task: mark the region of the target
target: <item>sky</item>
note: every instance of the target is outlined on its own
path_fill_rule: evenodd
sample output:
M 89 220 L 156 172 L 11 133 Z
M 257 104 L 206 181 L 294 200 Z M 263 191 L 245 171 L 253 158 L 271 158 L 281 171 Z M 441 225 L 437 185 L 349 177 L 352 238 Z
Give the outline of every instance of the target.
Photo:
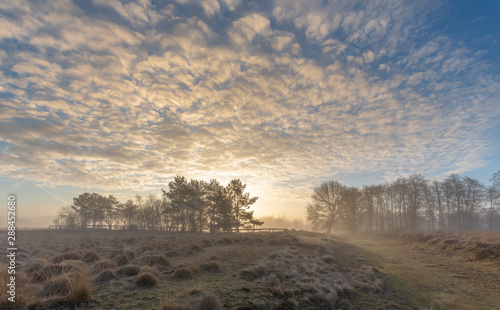
M 375 184 L 418 173 L 438 179 L 452 173 L 471 176 L 488 185 L 491 174 L 500 170 L 500 26 L 498 1 L 385 1 L 273 0 L 257 1 L 233 0 L 122 1 L 114 0 L 73 1 L 66 0 L 28 1 L 0 1 L 0 195 L 6 203 L 8 194 L 17 194 L 18 206 L 17 223 L 22 227 L 48 227 L 60 208 L 72 204 L 72 198 L 88 191 L 115 195 L 121 202 L 139 195 L 159 194 L 177 174 L 208 181 L 214 177 L 224 184 L 237 177 L 247 184 L 247 191 L 260 198 L 253 207 L 256 216 L 283 215 L 290 219 L 305 219 L 305 209 L 314 188 L 324 181 L 334 179 L 352 187 Z M 6 210 L 0 214 L 0 225 L 5 225 Z

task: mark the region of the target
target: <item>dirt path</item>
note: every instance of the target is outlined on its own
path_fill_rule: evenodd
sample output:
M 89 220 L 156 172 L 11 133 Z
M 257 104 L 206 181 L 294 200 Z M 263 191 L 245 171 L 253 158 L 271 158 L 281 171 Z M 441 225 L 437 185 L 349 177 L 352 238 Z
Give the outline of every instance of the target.
M 340 235 L 339 240 L 355 245 L 363 254 L 367 262 L 377 267 L 382 274 L 386 285 L 398 295 L 405 299 L 413 308 L 422 310 L 461 309 L 473 310 L 484 309 L 500 309 L 500 267 L 490 263 L 468 261 L 462 258 L 433 253 L 426 250 L 416 250 L 412 244 L 404 244 L 401 239 L 383 239 L 379 237 L 365 236 L 354 238 Z

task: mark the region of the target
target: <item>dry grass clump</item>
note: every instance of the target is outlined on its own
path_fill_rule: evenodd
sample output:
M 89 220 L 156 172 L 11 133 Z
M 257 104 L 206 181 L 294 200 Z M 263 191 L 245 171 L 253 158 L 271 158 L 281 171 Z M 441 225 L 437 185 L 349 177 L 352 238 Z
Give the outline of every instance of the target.
M 110 269 L 106 269 L 102 271 L 95 277 L 95 282 L 99 283 L 103 283 L 118 279 L 115 273 Z
M 139 267 L 141 266 L 133 265 L 125 265 L 127 266 L 123 266 L 118 269 L 117 274 L 121 276 L 134 276 L 138 274 L 139 274 L 141 268 Z
M 193 273 L 192 272 L 189 268 L 183 267 L 180 268 L 175 270 L 174 275 L 173 273 L 173 278 L 179 280 L 185 280 L 190 279 L 193 277 Z
M 416 249 L 427 248 L 433 249 L 438 252 L 445 252 L 449 254 L 464 256 L 470 259 L 476 260 L 495 259 L 500 258 L 500 233 L 485 232 L 471 233 L 452 233 L 436 232 L 427 234 L 419 233 L 405 233 L 400 236 L 408 241 L 419 243 Z
M 163 299 L 160 306 L 160 310 L 190 310 L 187 306 L 179 302 L 174 302 L 164 299 Z
M 114 259 L 120 256 L 125 255 L 126 255 L 125 251 L 122 249 L 114 249 L 109 252 L 108 256 L 110 259 Z
M 196 298 L 191 302 L 190 303 L 190 309 L 197 310 L 221 310 L 225 308 L 223 306 L 218 297 L 211 293 L 203 293 L 202 295 Z
M 41 267 L 41 268 L 33 273 L 32 280 L 34 282 L 42 282 L 53 277 L 60 275 L 65 271 L 67 271 L 62 265 L 58 264 L 49 264 L 49 265 Z
M 110 260 L 103 260 L 96 263 L 95 263 L 92 269 L 92 274 L 94 274 L 94 275 L 99 273 L 106 269 L 116 269 L 117 267 L 116 263 Z
M 87 251 L 83 256 L 82 261 L 88 264 L 89 263 L 93 263 L 99 260 L 99 258 L 98 254 L 94 251 Z
M 44 297 L 49 297 L 57 295 L 64 295 L 68 293 L 70 289 L 70 282 L 68 276 L 64 275 L 60 275 L 62 276 L 55 277 L 50 279 L 45 282 L 41 291 L 41 296 Z
M 74 252 L 70 252 L 62 254 L 61 254 L 53 258 L 52 262 L 55 264 L 57 264 L 67 260 L 80 260 L 82 259 L 82 255 L 78 253 Z
M 198 245 L 193 245 L 191 246 L 191 250 L 193 250 L 195 252 L 203 252 L 204 250 L 203 248 Z
M 70 284 L 70 290 L 68 296 L 71 302 L 78 306 L 90 299 L 92 291 L 92 287 L 88 277 L 83 273 L 77 273 L 68 275 Z
M 376 292 L 381 292 L 383 289 L 383 281 L 375 274 L 379 272 L 375 267 L 363 265 L 360 269 L 350 269 L 345 275 L 349 282 L 356 288 L 366 290 L 370 290 Z
M 273 294 L 279 302 L 275 307 L 284 307 L 287 309 L 297 309 L 297 300 L 302 300 L 301 304 L 311 307 L 323 309 L 328 309 L 337 307 L 340 300 L 355 297 L 355 291 L 353 286 L 348 280 L 331 262 L 326 263 L 322 257 L 306 256 L 296 251 L 279 251 L 270 255 L 267 260 L 254 267 L 246 269 L 241 272 L 241 276 L 245 279 L 256 282 L 268 288 Z
M 69 273 L 71 274 L 66 274 L 50 279 L 45 282 L 41 291 L 41 296 L 45 298 L 56 296 L 63 296 L 65 301 L 70 304 L 79 306 L 90 298 L 92 290 L 88 277 L 83 273 Z
M 211 273 L 215 273 L 220 272 L 220 268 L 218 263 L 214 262 L 210 262 L 208 263 L 203 263 L 199 265 L 199 270 L 203 272 Z
M 152 255 L 147 255 L 141 258 L 142 262 L 142 263 L 151 266 L 157 265 L 166 266 L 170 266 L 170 262 L 168 260 L 164 255 L 156 254 L 150 254 Z
M 8 268 L 0 267 L 0 309 L 9 309 L 13 306 L 12 302 L 7 299 L 12 296 L 8 292 L 10 288 L 8 285 L 10 281 L 10 276 L 12 276 L 8 274 Z M 22 308 L 30 300 L 29 296 L 29 292 L 25 290 L 26 286 L 25 285 L 28 281 L 27 277 L 24 273 L 20 273 L 16 272 L 16 280 L 15 301 L 16 299 L 15 307 Z
M 136 285 L 140 287 L 150 287 L 155 286 L 158 284 L 158 280 L 157 279 L 152 273 L 148 272 L 143 272 L 145 273 L 140 273 L 135 282 Z
M 140 273 L 148 272 L 154 275 L 158 275 L 159 273 L 157 269 L 153 267 L 149 266 L 142 266 L 140 270 Z
M 127 265 L 131 262 L 126 254 L 122 254 L 116 258 L 116 263 L 118 266 L 122 266 Z
M 179 256 L 179 253 L 177 251 L 171 250 L 170 251 L 166 251 L 165 254 L 166 257 L 174 257 Z

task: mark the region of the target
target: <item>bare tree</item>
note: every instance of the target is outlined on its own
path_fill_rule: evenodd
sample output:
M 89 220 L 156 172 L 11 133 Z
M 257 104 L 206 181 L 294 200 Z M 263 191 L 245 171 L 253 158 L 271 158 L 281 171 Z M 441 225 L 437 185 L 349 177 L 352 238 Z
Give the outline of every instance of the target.
M 321 229 L 326 229 L 329 235 L 335 223 L 340 219 L 342 203 L 342 194 L 345 188 L 342 184 L 336 181 L 325 181 L 320 186 L 315 188 L 312 197 L 313 202 L 307 205 L 307 220 Z

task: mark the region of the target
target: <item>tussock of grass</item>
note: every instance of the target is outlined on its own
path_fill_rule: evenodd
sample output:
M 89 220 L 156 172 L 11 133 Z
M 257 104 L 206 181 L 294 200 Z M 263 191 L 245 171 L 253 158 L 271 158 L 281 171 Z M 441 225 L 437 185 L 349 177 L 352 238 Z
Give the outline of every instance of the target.
M 27 290 L 26 285 L 28 282 L 28 277 L 25 273 L 16 272 L 16 301 L 15 308 L 10 308 L 14 305 L 7 299 L 11 296 L 7 291 L 9 290 L 8 283 L 9 285 L 11 275 L 8 273 L 8 269 L 0 267 L 0 309 L 22 309 L 29 301 L 34 299 Z
M 185 280 L 190 279 L 193 277 L 193 273 L 192 272 L 189 268 L 183 267 L 180 268 L 174 271 L 173 278 L 179 280 Z
M 157 269 L 153 267 L 149 266 L 142 266 L 140 270 L 140 273 L 148 272 L 154 275 L 158 275 L 159 273 Z
M 147 255 L 141 258 L 142 263 L 151 266 L 157 265 L 166 266 L 170 266 L 170 262 L 168 260 L 164 255 L 157 254 L 153 254 L 151 255 Z
M 134 276 L 138 274 L 139 274 L 141 268 L 139 267 L 141 266 L 133 265 L 125 265 L 127 266 L 123 266 L 118 269 L 117 274 L 123 276 Z
M 116 258 L 127 254 L 125 252 L 123 249 L 116 249 L 111 251 L 110 251 L 108 255 L 109 258 L 112 259 L 116 259 Z
M 78 306 L 90 299 L 92 291 L 92 287 L 89 279 L 86 274 L 82 273 L 75 273 L 77 274 L 68 275 L 69 280 L 70 284 L 70 290 L 68 296 L 71 302 Z
M 118 279 L 115 273 L 110 269 L 106 269 L 102 271 L 95 277 L 95 282 L 99 283 L 103 283 L 108 282 L 112 280 L 116 280 Z
M 116 269 L 117 267 L 116 263 L 110 260 L 103 260 L 94 264 L 93 268 L 92 269 L 92 274 L 98 274 L 104 270 L 109 269 Z
M 122 254 L 116 258 L 116 263 L 118 266 L 122 266 L 127 265 L 131 262 L 126 254 Z
M 166 251 L 165 254 L 166 257 L 175 257 L 179 256 L 179 253 L 177 251 L 169 250 L 171 251 Z
M 53 258 L 52 262 L 56 264 L 60 263 L 67 260 L 80 260 L 82 259 L 82 255 L 78 253 L 74 252 L 70 252 L 62 254 L 61 254 Z
M 45 282 L 41 291 L 41 297 L 51 297 L 57 295 L 66 295 L 70 290 L 70 283 L 69 279 L 66 275 L 62 275 L 62 276 L 55 277 L 50 279 Z
M 220 310 L 224 309 L 223 305 L 215 295 L 211 293 L 203 293 L 202 295 L 193 300 L 190 304 L 190 309 L 197 310 Z
M 378 270 L 370 266 L 363 265 L 360 269 L 350 269 L 345 275 L 349 282 L 356 288 L 366 290 L 370 290 L 376 292 L 381 292 L 383 289 L 383 282 L 376 274 Z
M 34 272 L 32 279 L 33 282 L 42 282 L 53 277 L 57 276 L 62 274 L 65 270 L 62 265 L 58 264 L 49 264 L 49 265 L 41 267 L 40 269 Z
M 355 296 L 355 291 L 353 286 L 346 278 L 331 262 L 326 263 L 323 256 L 318 257 L 312 256 L 305 256 L 296 251 L 279 251 L 270 255 L 267 260 L 256 266 L 241 271 L 241 275 L 244 279 L 255 281 L 259 284 L 269 288 L 272 293 L 280 302 L 276 307 L 284 307 L 287 309 L 297 309 L 297 300 L 301 300 L 308 307 L 324 308 L 328 309 L 337 307 L 339 301 L 344 298 L 351 298 Z
M 220 272 L 220 268 L 218 263 L 214 262 L 211 262 L 207 263 L 203 263 L 199 265 L 199 270 L 203 272 L 214 273 Z
M 160 310 L 190 310 L 187 306 L 183 304 L 178 302 L 162 301 L 162 303 L 160 307 Z
M 99 260 L 99 258 L 98 254 L 94 251 L 87 251 L 83 256 L 82 261 L 86 263 L 93 263 Z
M 419 249 L 427 248 L 439 252 L 450 253 L 454 255 L 460 255 L 475 260 L 485 260 L 490 259 L 492 260 L 500 258 L 500 239 L 496 233 L 453 233 L 436 232 L 427 234 L 419 233 L 404 233 L 399 236 L 410 242 L 420 243 L 414 248 Z
M 193 250 L 195 252 L 203 252 L 204 250 L 203 248 L 198 245 L 193 245 L 191 246 L 191 250 Z
M 136 285 L 140 287 L 150 287 L 155 286 L 158 284 L 158 280 L 157 279 L 154 275 L 149 272 L 146 272 L 139 274 L 135 282 Z

